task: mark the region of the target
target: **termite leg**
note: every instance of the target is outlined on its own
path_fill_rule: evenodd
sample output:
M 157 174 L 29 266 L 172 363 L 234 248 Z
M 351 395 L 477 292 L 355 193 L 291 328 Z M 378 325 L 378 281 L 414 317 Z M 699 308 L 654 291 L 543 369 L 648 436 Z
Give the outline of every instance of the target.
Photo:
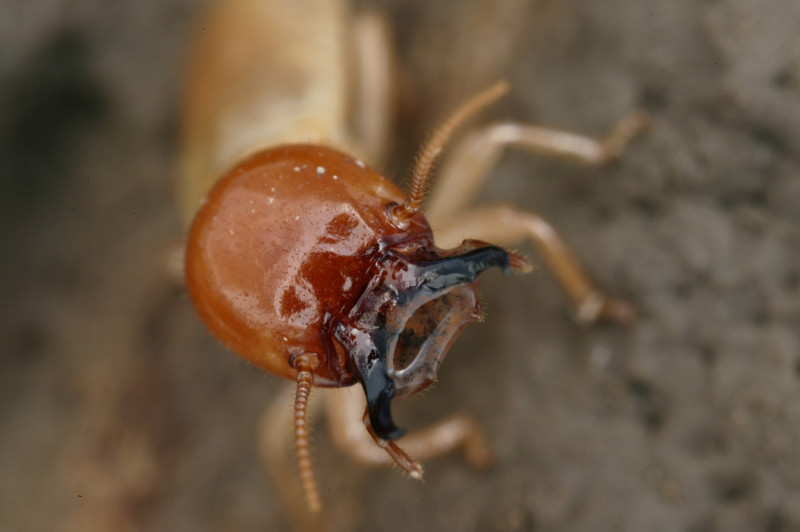
M 479 188 L 488 177 L 506 147 L 520 148 L 547 155 L 575 159 L 589 165 L 600 166 L 618 158 L 628 142 L 649 124 L 649 114 L 636 110 L 622 117 L 603 139 L 595 139 L 582 135 L 534 125 L 514 123 L 500 123 L 489 126 L 472 133 L 455 145 L 444 162 L 427 202 L 426 215 L 434 227 L 447 222 L 449 217 L 465 208 L 474 198 Z
M 446 246 L 462 241 L 465 236 L 493 242 L 499 245 L 513 247 L 525 240 L 529 240 L 557 279 L 569 297 L 575 309 L 577 320 L 582 323 L 593 323 L 599 320 L 610 320 L 625 324 L 630 323 L 636 316 L 632 306 L 624 301 L 608 297 L 595 288 L 579 262 L 565 242 L 546 221 L 534 213 L 523 211 L 511 206 L 501 205 L 480 208 L 472 211 L 466 211 L 456 216 L 445 226 L 435 230 L 437 244 Z
M 352 106 L 354 111 L 353 128 L 359 145 L 364 148 L 372 163 L 381 161 L 389 144 L 390 120 L 392 109 L 392 84 L 394 59 L 391 42 L 391 33 L 388 23 L 379 12 L 368 10 L 356 16 L 354 27 L 354 57 L 356 77 L 354 101 Z
M 493 458 L 483 433 L 473 418 L 460 414 L 447 417 L 428 427 L 408 433 L 396 443 L 383 440 L 372 432 L 368 422 L 365 423 L 367 430 L 357 421 L 365 406 L 363 396 L 349 389 L 327 390 L 326 404 L 329 429 L 333 440 L 339 449 L 358 462 L 367 465 L 384 465 L 393 461 L 415 478 L 421 477 L 422 470 L 415 460 L 425 461 L 458 449 L 461 449 L 470 464 L 478 468 L 485 468 L 492 464 Z
M 489 241 L 506 246 L 515 246 L 527 239 L 532 243 L 572 301 L 579 322 L 590 323 L 603 319 L 626 323 L 634 318 L 633 308 L 623 301 L 607 297 L 596 289 L 565 242 L 547 222 L 538 215 L 508 206 L 487 207 L 471 210 L 466 208 L 490 173 L 506 147 L 517 147 L 549 155 L 571 158 L 596 166 L 604 164 L 619 156 L 627 143 L 649 123 L 648 115 L 641 111 L 635 111 L 621 118 L 604 139 L 598 140 L 567 132 L 531 125 L 511 123 L 496 124 L 469 135 L 456 146 L 445 163 L 430 196 L 426 214 L 434 230 L 437 245 L 448 248 L 457 245 L 466 237 Z

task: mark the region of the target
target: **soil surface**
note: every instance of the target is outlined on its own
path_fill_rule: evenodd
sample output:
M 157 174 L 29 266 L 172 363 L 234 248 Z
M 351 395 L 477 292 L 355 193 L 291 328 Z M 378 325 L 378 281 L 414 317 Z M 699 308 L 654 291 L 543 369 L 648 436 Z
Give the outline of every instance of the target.
M 600 288 L 636 303 L 640 318 L 629 328 L 578 326 L 559 287 L 545 267 L 525 276 L 488 275 L 481 287 L 488 320 L 465 331 L 444 363 L 437 386 L 398 413 L 401 423 L 413 428 L 457 410 L 473 413 L 485 429 L 497 459 L 490 471 L 473 471 L 457 453 L 428 463 L 424 485 L 391 470 L 372 470 L 354 464 L 332 446 L 323 422 L 314 431 L 314 459 L 325 506 L 324 524 L 329 530 L 435 531 L 784 531 L 800 529 L 800 31 L 798 0 L 606 0 L 433 2 L 385 0 L 376 3 L 394 27 L 398 64 L 396 143 L 387 173 L 404 179 L 417 145 L 454 104 L 502 76 L 512 82 L 512 94 L 475 122 L 510 118 L 600 136 L 632 108 L 649 110 L 654 122 L 617 163 L 600 169 L 519 152 L 506 154 L 482 193 L 481 202 L 510 202 L 546 217 L 569 241 Z M 289 530 L 290 519 L 259 462 L 254 434 L 264 407 L 285 391 L 282 383 L 228 353 L 208 335 L 166 265 L 182 235 L 173 196 L 181 74 L 199 1 L 26 0 L 0 4 L 0 435 L 0 530 Z M 541 263 L 528 245 L 519 249 Z

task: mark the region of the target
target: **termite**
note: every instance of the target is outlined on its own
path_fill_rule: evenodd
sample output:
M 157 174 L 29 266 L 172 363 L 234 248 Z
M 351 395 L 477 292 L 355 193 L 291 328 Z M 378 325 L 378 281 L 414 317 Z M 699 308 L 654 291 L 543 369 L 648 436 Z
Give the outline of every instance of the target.
M 469 99 L 440 126 L 420 150 L 407 195 L 370 165 L 380 161 L 389 125 L 390 55 L 385 24 L 377 15 L 353 16 L 345 3 L 328 0 L 220 0 L 211 7 L 201 26 L 189 70 L 183 127 L 181 206 L 190 227 L 185 256 L 186 284 L 196 310 L 209 330 L 231 350 L 272 374 L 295 381 L 294 434 L 299 470 L 309 509 L 319 511 L 321 504 L 311 464 L 307 419 L 308 397 L 314 387 L 338 388 L 361 384 L 365 399 L 353 401 L 353 395 L 333 394 L 327 404 L 335 442 L 356 459 L 369 464 L 393 461 L 416 479 L 423 475 L 418 461 L 461 447 L 475 465 L 487 464 L 490 454 L 479 426 L 470 416 L 455 416 L 395 443 L 405 433 L 392 419 L 392 399 L 418 392 L 435 380 L 440 364 L 463 326 L 482 318 L 477 292 L 480 275 L 489 268 L 528 271 L 529 262 L 507 248 L 529 240 L 567 293 L 581 322 L 608 319 L 628 323 L 634 314 L 630 305 L 597 291 L 561 237 L 543 218 L 510 205 L 469 207 L 472 200 L 506 147 L 516 147 L 600 165 L 616 158 L 630 138 L 646 124 L 645 114 L 636 111 L 622 118 L 602 141 L 531 124 L 505 122 L 485 126 L 454 144 L 434 183 L 423 215 L 421 210 L 433 165 L 457 128 L 466 120 L 507 92 L 509 85 L 502 81 Z M 267 446 L 280 427 L 265 425 L 262 439 Z

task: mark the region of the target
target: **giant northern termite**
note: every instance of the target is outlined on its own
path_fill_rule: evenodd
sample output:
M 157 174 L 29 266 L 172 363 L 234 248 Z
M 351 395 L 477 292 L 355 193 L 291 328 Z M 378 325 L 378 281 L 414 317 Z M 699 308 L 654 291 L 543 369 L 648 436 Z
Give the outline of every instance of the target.
M 387 35 L 379 16 L 352 17 L 346 5 L 328 0 L 221 0 L 211 7 L 198 38 L 189 73 L 185 111 L 181 204 L 187 221 L 193 217 L 186 252 L 186 280 L 194 305 L 207 327 L 230 349 L 275 375 L 296 381 L 294 434 L 301 476 L 310 509 L 317 511 L 321 505 L 311 466 L 307 422 L 307 401 L 312 387 L 362 386 L 365 399 L 359 403 L 351 396 L 332 394 L 328 404 L 336 441 L 344 451 L 365 463 L 387 462 L 387 455 L 414 478 L 421 478 L 422 469 L 416 461 L 461 447 L 476 466 L 487 463 L 490 455 L 476 421 L 459 415 L 396 442 L 405 432 L 394 424 L 390 405 L 394 397 L 418 392 L 435 380 L 440 363 L 464 325 L 482 318 L 477 296 L 479 276 L 490 267 L 528 271 L 528 261 L 505 248 L 529 240 L 570 297 L 580 321 L 612 320 L 630 322 L 632 307 L 597 291 L 560 237 L 543 218 L 508 205 L 470 208 L 476 191 L 507 146 L 576 158 L 597 166 L 613 159 L 647 119 L 638 111 L 622 118 L 603 141 L 533 125 L 508 122 L 483 127 L 453 146 L 437 177 L 424 214 L 420 211 L 433 164 L 459 124 L 509 90 L 502 81 L 468 100 L 440 126 L 420 150 L 407 196 L 369 165 L 380 159 L 388 126 L 387 93 L 391 86 Z M 270 446 L 277 427 L 262 428 L 264 445 Z M 349 120 L 348 101 L 357 119 Z

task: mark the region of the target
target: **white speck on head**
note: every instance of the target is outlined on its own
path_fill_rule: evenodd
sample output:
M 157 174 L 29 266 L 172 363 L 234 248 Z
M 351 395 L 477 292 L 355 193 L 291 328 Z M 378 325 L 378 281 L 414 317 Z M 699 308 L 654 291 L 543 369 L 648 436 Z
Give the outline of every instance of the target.
M 348 277 L 346 277 L 343 286 L 343 290 L 345 291 L 349 290 L 352 286 L 352 279 Z
M 338 180 L 338 176 L 336 175 L 331 176 L 333 177 L 333 180 Z
M 284 342 L 287 342 L 288 340 L 288 338 L 284 336 L 283 339 Z
M 274 202 L 274 197 L 268 197 L 268 199 L 267 201 L 269 205 L 272 205 Z
M 358 159 L 356 159 L 355 164 L 361 168 L 365 168 L 365 164 L 362 160 Z
M 298 221 L 300 217 L 298 216 L 300 215 L 296 216 L 295 217 L 295 221 Z
M 230 235 L 234 235 L 235 233 L 236 232 L 232 229 L 229 229 L 229 233 Z
M 316 171 L 318 175 L 322 175 L 324 174 L 326 170 L 324 167 L 320 166 L 318 166 L 316 170 Z
M 292 169 L 296 172 L 299 172 L 300 171 L 300 167 L 298 166 L 296 166 Z
M 271 188 L 271 192 L 275 193 L 273 192 L 275 192 L 275 187 L 273 187 Z
M 256 212 L 256 210 L 255 209 L 251 209 L 251 214 L 255 214 Z

